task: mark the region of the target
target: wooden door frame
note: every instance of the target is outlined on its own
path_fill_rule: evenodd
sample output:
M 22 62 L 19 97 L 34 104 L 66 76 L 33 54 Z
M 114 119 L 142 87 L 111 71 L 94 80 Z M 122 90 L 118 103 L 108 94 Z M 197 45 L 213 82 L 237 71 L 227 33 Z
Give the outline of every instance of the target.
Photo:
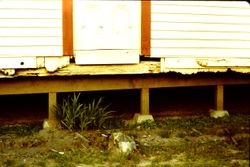
M 62 0 L 62 19 L 63 43 L 63 55 L 66 56 L 73 56 L 73 0 Z
M 73 56 L 73 0 L 62 0 L 62 7 L 63 27 L 63 55 L 66 56 Z M 150 38 L 151 40 L 151 1 L 141 1 L 141 55 L 148 56 L 150 56 L 150 51 L 151 43 Z
M 141 1 L 141 55 L 146 56 L 150 56 L 151 40 L 151 1 L 149 0 L 145 1 Z

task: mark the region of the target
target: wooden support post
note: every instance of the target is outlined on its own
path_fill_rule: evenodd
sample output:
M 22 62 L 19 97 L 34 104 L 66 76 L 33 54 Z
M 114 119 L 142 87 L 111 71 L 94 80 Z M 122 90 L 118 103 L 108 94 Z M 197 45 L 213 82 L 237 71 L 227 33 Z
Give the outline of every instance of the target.
M 224 86 L 222 85 L 217 85 L 216 90 L 216 99 L 215 97 L 216 101 L 216 110 L 221 111 L 224 109 Z
M 56 117 L 54 108 L 57 103 L 57 93 L 53 92 L 50 92 L 48 95 L 48 113 L 49 111 L 48 116 L 48 120 L 53 127 L 52 123 L 53 124 L 56 123 Z
M 140 114 L 145 115 L 149 115 L 149 88 L 142 88 L 141 91 L 141 95 L 140 99 L 141 97 L 140 108 Z

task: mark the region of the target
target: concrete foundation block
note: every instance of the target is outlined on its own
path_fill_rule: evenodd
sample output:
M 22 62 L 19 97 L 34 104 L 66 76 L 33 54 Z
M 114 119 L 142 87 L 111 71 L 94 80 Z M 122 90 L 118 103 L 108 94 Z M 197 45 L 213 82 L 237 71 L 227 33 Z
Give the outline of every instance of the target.
M 154 119 L 152 115 L 148 114 L 147 115 L 136 113 L 134 116 L 133 121 L 135 124 L 139 124 L 145 122 L 146 121 L 150 121 L 154 122 Z
M 224 110 L 215 110 L 211 109 L 210 111 L 209 109 L 210 117 L 215 118 L 219 118 L 227 116 L 229 116 L 229 115 L 228 111 Z

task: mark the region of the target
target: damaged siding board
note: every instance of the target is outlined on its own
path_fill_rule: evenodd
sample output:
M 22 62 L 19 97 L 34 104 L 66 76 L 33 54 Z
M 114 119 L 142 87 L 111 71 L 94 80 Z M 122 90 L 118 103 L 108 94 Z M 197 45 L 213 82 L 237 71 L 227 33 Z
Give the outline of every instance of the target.
M 21 0 L 0 0 L 0 57 L 20 57 L 53 56 L 62 56 L 62 7 L 61 0 L 51 0 L 53 1 L 45 0 L 41 1 Z
M 216 58 L 220 57 L 225 58 L 237 58 L 250 59 L 250 5 L 244 1 L 152 1 L 151 16 L 151 57 L 180 58 Z

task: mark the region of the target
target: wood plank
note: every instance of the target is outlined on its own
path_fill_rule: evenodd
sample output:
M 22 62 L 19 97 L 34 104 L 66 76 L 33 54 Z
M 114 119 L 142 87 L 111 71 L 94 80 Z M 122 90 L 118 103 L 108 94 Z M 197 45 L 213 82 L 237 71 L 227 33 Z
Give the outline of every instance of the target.
M 229 40 L 242 40 L 249 41 L 250 37 L 250 33 L 236 32 L 219 32 L 201 31 L 176 31 L 178 30 L 170 31 L 165 30 L 163 31 L 152 31 L 151 34 L 151 39 L 190 39 L 190 40 L 194 39 L 213 40 L 224 40 L 222 39 Z
M 245 1 L 229 1 L 225 0 L 219 1 L 210 0 L 196 1 L 197 0 L 189 1 L 181 1 L 175 0 L 173 1 L 151 1 L 156 5 L 177 5 L 194 6 L 194 5 L 197 6 L 220 7 L 224 7 L 243 8 L 249 8 L 249 4 Z
M 169 48 L 174 47 L 200 48 L 206 47 L 211 48 L 225 48 L 231 49 L 236 48 L 241 49 L 239 48 L 246 49 L 250 49 L 250 39 L 249 41 L 237 40 L 203 40 L 199 39 L 195 40 L 196 39 L 184 40 L 162 40 L 157 40 L 153 39 L 152 41 L 151 39 L 151 47 L 158 48 Z
M 44 0 L 40 1 L 28 0 L 1 0 L 0 3 L 0 10 L 3 9 L 50 9 L 54 10 L 56 9 L 60 10 L 61 8 L 61 0 Z
M 219 48 L 211 48 L 207 47 L 199 48 L 189 48 L 181 47 L 177 47 L 175 48 L 151 48 L 151 57 L 183 57 L 187 56 L 192 57 L 200 57 L 213 58 L 217 57 L 230 58 L 228 57 L 234 58 L 238 57 L 239 58 L 249 58 L 250 56 L 250 48 L 248 49 L 239 49 L 235 48 L 231 49 Z
M 0 27 L 3 28 L 26 28 L 30 27 L 37 28 L 51 28 L 56 27 L 61 28 L 62 26 L 62 20 L 59 18 L 52 19 L 54 18 L 46 19 L 45 18 L 39 19 L 1 19 L 0 17 Z
M 141 54 L 145 56 L 150 56 L 151 40 L 150 41 L 151 35 L 151 1 L 141 1 L 141 34 Z
M 0 18 L 11 19 L 28 19 L 26 18 L 35 19 L 42 19 L 46 18 L 50 19 L 52 18 L 56 19 L 57 18 L 61 18 L 61 10 L 45 10 L 29 9 L 30 10 L 25 9 L 11 10 L 11 11 L 8 9 L 1 9 L 0 12 Z
M 48 46 L 26 46 L 20 47 L 22 46 L 18 46 L 12 47 L 14 46 L 8 47 L 1 47 L 0 45 L 0 56 L 5 57 L 13 56 L 18 57 L 18 56 L 22 57 L 22 56 L 26 57 L 27 56 L 61 56 L 62 54 L 62 47 L 60 46 L 52 46 L 46 45 Z
M 0 26 L 0 37 L 60 37 L 62 36 L 62 32 L 61 28 L 31 28 L 1 28 Z
M 16 68 L 37 68 L 37 64 L 36 57 L 1 57 L 0 60 L 0 70 L 1 68 L 3 69 L 7 69 L 15 67 Z
M 239 32 L 250 33 L 250 24 L 243 25 L 235 24 L 214 24 L 196 23 L 180 23 L 162 22 L 152 22 L 151 25 L 151 30 L 153 31 L 157 30 L 172 31 L 170 30 L 179 31 L 197 31 L 214 32 Z
M 36 77 L 31 77 L 28 79 L 24 77 L 22 78 L 1 80 L 0 85 L 0 95 L 9 94 L 28 94 L 37 93 L 60 92 L 66 92 L 85 91 L 108 90 L 134 89 L 149 88 L 175 87 L 184 86 L 204 86 L 215 85 L 246 84 L 250 84 L 250 78 L 238 76 L 239 77 L 228 77 L 228 75 L 216 77 L 215 75 L 211 75 L 200 77 L 190 76 L 192 77 L 185 77 L 185 79 L 181 79 L 175 76 L 172 77 L 168 75 L 120 75 L 114 76 L 106 75 L 90 76 L 81 77 L 83 76 L 55 77 L 40 77 L 39 79 Z
M 62 0 L 62 6 L 63 10 L 62 14 L 63 22 L 63 55 L 69 56 L 73 56 L 73 4 L 72 0 Z
M 28 37 L 24 38 L 18 37 L 1 37 L 0 44 L 0 48 L 3 47 L 8 47 L 25 46 L 31 46 L 29 47 L 36 46 L 61 46 L 62 44 L 62 39 L 58 37 Z
M 226 57 L 226 58 L 221 57 L 211 58 L 206 58 L 198 57 L 200 58 L 190 57 L 176 57 L 174 58 L 168 57 L 164 58 L 160 58 L 163 59 L 163 62 L 161 62 L 161 66 L 162 70 L 160 71 L 164 71 L 166 68 L 170 69 L 177 69 L 177 68 L 181 69 L 185 69 L 190 68 L 190 69 L 205 68 L 214 67 L 212 68 L 219 67 L 227 67 L 225 68 L 232 67 L 250 67 L 250 58 L 240 59 L 242 58 L 230 58 Z
M 76 64 L 134 64 L 139 63 L 139 50 L 131 49 L 130 50 L 126 49 L 122 49 L 118 50 L 99 50 L 79 51 L 75 51 L 75 60 Z
M 250 20 L 249 17 L 233 16 L 227 16 L 213 15 L 191 14 L 177 14 L 165 13 L 167 14 L 161 13 L 152 13 L 151 15 L 151 19 L 154 23 L 155 21 L 168 22 L 173 22 L 192 23 L 217 23 L 236 24 L 241 24 L 245 25 L 246 24 L 250 24 Z
M 199 6 L 191 5 L 193 6 L 181 5 L 172 5 L 168 4 L 164 5 L 158 5 L 156 4 L 151 7 L 152 13 L 166 13 L 179 14 L 177 13 L 184 14 L 193 14 L 212 15 L 223 15 L 242 16 L 249 17 L 250 15 L 250 8 L 248 5 L 247 7 L 249 8 L 242 7 L 244 8 L 230 7 L 226 7 L 228 8 L 221 6 Z

